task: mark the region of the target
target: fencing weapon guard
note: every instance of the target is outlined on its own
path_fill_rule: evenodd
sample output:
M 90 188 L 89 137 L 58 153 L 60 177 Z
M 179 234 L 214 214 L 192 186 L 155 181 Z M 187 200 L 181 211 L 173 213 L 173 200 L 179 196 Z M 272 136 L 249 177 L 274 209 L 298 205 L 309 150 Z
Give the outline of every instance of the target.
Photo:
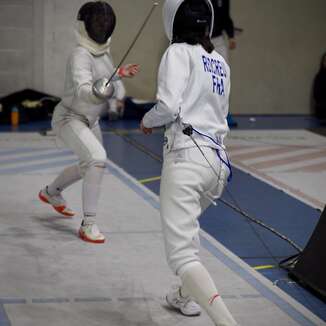
M 101 99 L 109 99 L 113 96 L 114 92 L 114 87 L 112 83 L 108 83 L 108 79 L 106 78 L 102 78 L 98 80 L 94 82 L 94 83 L 92 86 L 92 90 L 95 96 L 96 96 Z

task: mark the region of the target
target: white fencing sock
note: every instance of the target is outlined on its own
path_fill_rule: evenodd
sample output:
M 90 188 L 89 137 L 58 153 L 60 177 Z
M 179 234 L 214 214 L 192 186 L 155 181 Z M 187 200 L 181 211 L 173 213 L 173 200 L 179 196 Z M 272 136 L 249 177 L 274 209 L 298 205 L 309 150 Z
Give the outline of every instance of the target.
M 217 291 L 215 284 L 205 267 L 199 262 L 192 262 L 182 267 L 179 274 L 182 281 L 182 286 L 181 293 L 184 295 L 189 295 L 195 299 L 200 306 L 204 308 L 213 321 L 218 326 L 233 326 L 238 325 L 227 308 Z
M 84 178 L 82 193 L 82 197 L 84 218 L 84 223 L 94 223 L 97 210 L 97 206 L 100 193 L 102 180 L 104 175 L 105 165 L 102 166 L 98 165 L 94 165 L 89 167 L 86 172 Z
M 47 187 L 47 193 L 51 196 L 58 195 L 65 189 L 82 178 L 80 170 L 79 165 L 74 165 L 69 167 L 68 167 L 62 171 L 56 179 L 48 186 Z

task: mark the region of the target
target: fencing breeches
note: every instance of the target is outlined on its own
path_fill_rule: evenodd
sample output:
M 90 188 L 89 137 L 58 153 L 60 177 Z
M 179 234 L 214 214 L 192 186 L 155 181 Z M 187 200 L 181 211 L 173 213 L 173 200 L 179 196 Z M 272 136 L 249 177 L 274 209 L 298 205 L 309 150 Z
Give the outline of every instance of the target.
M 103 143 L 101 131 L 98 122 L 91 129 L 82 121 L 76 119 L 72 119 L 67 123 L 55 126 L 54 130 L 59 138 L 79 157 L 79 166 L 73 166 L 65 169 L 50 186 L 51 189 L 63 189 L 82 178 L 83 178 L 83 184 L 82 199 L 84 216 L 96 216 L 97 204 L 100 193 L 100 189 L 104 172 L 106 167 L 106 161 L 107 159 L 106 152 L 102 144 Z
M 222 164 L 217 155 L 216 150 L 209 147 L 201 147 L 204 153 L 219 176 L 219 178 L 215 175 L 198 148 L 194 147 L 170 152 L 165 154 L 162 172 L 160 194 L 160 210 L 166 253 L 168 262 L 173 272 L 177 274 L 179 268 L 185 264 L 194 261 L 199 261 L 198 253 L 199 251 L 199 224 L 198 219 L 204 210 L 209 206 L 212 201 L 220 196 L 223 190 L 229 172 L 227 168 Z

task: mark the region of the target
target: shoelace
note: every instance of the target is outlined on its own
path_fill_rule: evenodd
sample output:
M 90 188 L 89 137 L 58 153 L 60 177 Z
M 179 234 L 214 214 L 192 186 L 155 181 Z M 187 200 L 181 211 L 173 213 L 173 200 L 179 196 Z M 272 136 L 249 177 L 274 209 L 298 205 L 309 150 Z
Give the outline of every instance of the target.
M 98 227 L 95 223 L 91 222 L 83 222 L 82 225 L 83 228 L 85 228 L 89 229 L 90 233 L 91 233 L 95 236 L 101 235 L 100 234 L 100 232 Z
M 45 190 L 45 194 L 49 197 L 49 199 L 55 202 L 60 205 L 66 205 L 66 201 L 65 200 L 62 196 L 61 194 L 55 195 L 50 195 L 48 191 L 48 185 Z
M 182 306 L 186 306 L 191 300 L 190 296 L 184 297 L 181 295 L 180 287 L 178 291 L 179 296 L 178 297 L 178 298 L 175 299 L 178 305 L 179 303 L 182 304 L 184 305 Z

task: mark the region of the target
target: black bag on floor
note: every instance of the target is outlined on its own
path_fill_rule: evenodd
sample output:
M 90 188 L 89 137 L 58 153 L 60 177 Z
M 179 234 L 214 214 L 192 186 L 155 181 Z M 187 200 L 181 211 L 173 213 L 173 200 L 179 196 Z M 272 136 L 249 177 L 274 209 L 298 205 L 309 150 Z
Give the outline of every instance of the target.
M 326 300 L 326 254 L 325 250 L 326 244 L 326 206 L 321 215 L 318 223 L 305 248 L 303 252 L 299 255 L 296 263 L 293 269 L 291 270 L 289 275 L 298 281 L 303 285 L 313 290 L 318 296 L 324 300 Z
M 55 106 L 59 103 L 61 99 L 57 97 L 30 89 L 24 89 L 24 90 L 13 93 L 3 97 L 0 100 L 0 124 L 11 124 L 11 112 L 14 107 L 18 108 L 19 114 L 19 123 L 27 123 L 33 121 L 47 120 L 51 118 Z

